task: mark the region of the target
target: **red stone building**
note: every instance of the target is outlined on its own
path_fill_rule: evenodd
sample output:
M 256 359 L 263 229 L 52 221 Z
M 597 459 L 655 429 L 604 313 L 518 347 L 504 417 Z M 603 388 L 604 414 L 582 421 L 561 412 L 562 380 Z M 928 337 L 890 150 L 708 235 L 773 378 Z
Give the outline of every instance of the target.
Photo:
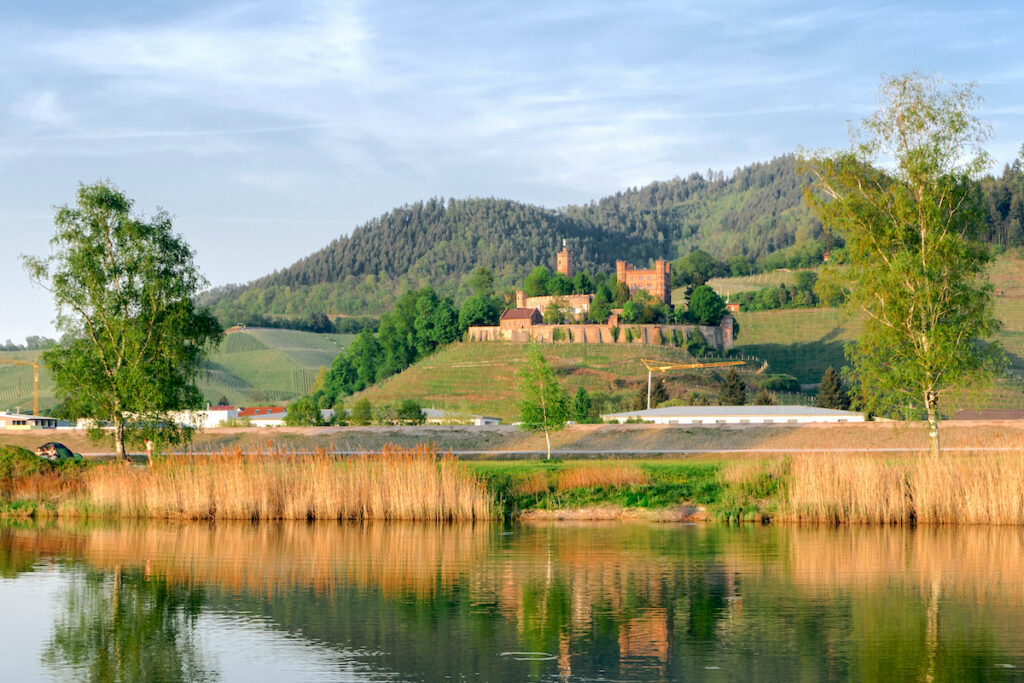
M 514 308 L 503 313 L 500 318 L 499 326 L 502 331 L 511 330 L 528 330 L 534 325 L 538 325 L 543 322 L 543 318 L 539 310 L 535 308 Z
M 631 294 L 642 289 L 667 304 L 671 304 L 671 287 L 670 264 L 660 259 L 655 262 L 655 268 L 647 270 L 637 270 L 631 265 L 623 261 L 616 261 L 616 272 L 618 282 L 626 284 Z
M 566 244 L 566 242 L 563 238 L 563 249 L 557 253 L 557 271 L 569 278 L 572 278 L 574 274 L 570 253 Z

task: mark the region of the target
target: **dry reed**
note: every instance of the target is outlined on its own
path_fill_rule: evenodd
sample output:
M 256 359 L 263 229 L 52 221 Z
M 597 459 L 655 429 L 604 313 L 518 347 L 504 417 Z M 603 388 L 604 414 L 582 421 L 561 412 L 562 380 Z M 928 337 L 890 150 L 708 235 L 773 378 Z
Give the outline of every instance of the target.
M 255 520 L 290 519 L 467 520 L 494 518 L 493 502 L 482 484 L 450 455 L 438 459 L 435 450 L 420 446 L 412 450 L 386 445 L 380 452 L 339 459 L 322 450 L 305 456 L 274 450 L 245 453 L 239 450 L 204 456 L 171 456 L 144 470 L 114 464 L 95 467 L 86 477 L 87 501 L 117 516 L 201 519 L 238 519 Z
M 568 468 L 558 473 L 556 488 L 561 491 L 584 488 L 599 487 L 619 487 L 633 485 L 647 485 L 650 481 L 649 475 L 635 465 L 605 464 L 588 464 Z
M 866 454 L 811 456 L 794 457 L 790 463 L 785 501 L 777 516 L 786 520 L 836 523 L 927 524 L 1024 524 L 1024 448 L 1018 451 L 993 455 L 945 454 L 936 459 L 925 453 L 902 458 L 883 458 Z

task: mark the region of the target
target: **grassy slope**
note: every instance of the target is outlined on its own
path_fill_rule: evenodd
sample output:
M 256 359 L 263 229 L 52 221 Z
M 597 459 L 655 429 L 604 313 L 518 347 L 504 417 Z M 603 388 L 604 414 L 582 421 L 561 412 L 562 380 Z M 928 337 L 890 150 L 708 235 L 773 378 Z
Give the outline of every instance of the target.
M 265 402 L 278 403 L 291 400 L 308 392 L 319 369 L 330 365 L 333 359 L 352 339 L 353 335 L 321 334 L 288 330 L 251 328 L 244 331 L 229 334 L 218 350 L 211 356 L 198 383 L 207 400 L 215 401 L 224 394 L 232 403 L 246 405 Z M 0 409 L 32 410 L 32 368 L 0 364 Z M 40 376 L 40 405 L 43 410 L 56 406 L 52 382 L 44 369 Z M 39 352 L 0 352 L 0 358 L 37 359 Z
M 424 405 L 501 417 L 506 420 L 518 419 L 515 371 L 524 363 L 526 348 L 523 344 L 503 342 L 473 342 L 455 344 L 427 358 L 408 369 L 357 395 L 350 402 L 364 396 L 374 403 L 392 402 L 411 397 L 421 400 Z M 618 345 L 590 345 L 562 343 L 546 345 L 542 348 L 563 386 L 572 394 L 581 386 L 585 387 L 601 410 L 628 409 L 628 402 L 647 381 L 647 371 L 639 359 L 650 358 L 682 363 L 694 361 L 684 350 L 668 346 Z M 671 372 L 664 376 L 670 395 L 674 397 L 695 391 L 716 396 L 723 371 L 711 369 Z M 758 378 L 751 375 L 759 366 L 755 363 L 739 370 L 748 376 L 748 387 L 756 385 Z
M 736 316 L 742 326 L 736 348 L 743 353 L 763 358 L 769 362 L 772 371 L 795 375 L 802 383 L 817 383 L 828 365 L 839 367 L 846 364 L 843 345 L 855 338 L 858 330 L 858 320 L 836 309 L 816 308 L 741 313 Z M 1005 326 L 996 338 L 1006 351 L 1009 363 L 1009 377 L 999 380 L 988 390 L 981 393 L 965 391 L 949 397 L 946 409 L 951 413 L 959 407 L 1002 408 L 1024 408 L 1024 258 L 1006 253 L 996 260 L 990 273 L 994 288 L 1003 292 L 996 297 L 995 313 Z M 715 281 L 716 289 L 722 292 L 749 289 L 757 277 L 767 278 L 761 287 L 784 281 L 793 274 L 777 271 L 770 274 L 748 278 L 722 278 Z

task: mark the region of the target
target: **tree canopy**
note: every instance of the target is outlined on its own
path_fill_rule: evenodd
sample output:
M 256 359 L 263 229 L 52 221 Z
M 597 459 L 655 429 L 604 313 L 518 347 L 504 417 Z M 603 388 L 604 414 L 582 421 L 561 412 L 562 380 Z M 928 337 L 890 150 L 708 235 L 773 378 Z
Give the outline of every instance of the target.
M 879 111 L 863 121 L 849 150 L 809 158 L 809 166 L 817 181 L 806 197 L 828 229 L 845 239 L 850 305 L 865 317 L 863 332 L 848 351 L 857 392 L 865 406 L 878 412 L 904 414 L 915 406 L 927 416 L 933 454 L 939 455 L 939 406 L 941 394 L 991 374 L 999 366 L 999 349 L 983 342 L 1000 327 L 993 313 L 993 294 L 985 274 L 991 251 L 978 239 L 986 221 L 977 179 L 990 161 L 983 148 L 989 129 L 974 115 L 979 102 L 971 86 L 949 85 L 940 79 L 913 73 L 882 80 Z
M 161 210 L 152 219 L 133 213 L 133 201 L 108 181 L 78 187 L 76 206 L 59 206 L 55 216 L 56 232 L 50 243 L 54 253 L 47 258 L 25 257 L 24 263 L 32 278 L 53 293 L 57 309 L 57 326 L 64 334 L 63 342 L 44 351 L 41 357 L 51 371 L 55 387 L 68 415 L 113 423 L 116 455 L 126 459 L 126 443 L 138 443 L 153 436 L 174 443 L 188 438 L 191 430 L 176 425 L 170 411 L 202 407 L 204 398 L 195 383 L 202 360 L 224 337 L 219 323 L 207 309 L 196 307 L 195 298 L 205 283 L 194 264 L 194 253 L 183 239 L 173 232 L 171 217 Z M 103 432 L 97 428 L 90 431 L 97 439 Z
M 517 373 L 517 377 L 521 399 L 519 404 L 521 425 L 523 429 L 534 432 L 544 432 L 547 448 L 547 459 L 551 458 L 550 432 L 563 429 L 570 412 L 570 403 L 568 395 L 558 382 L 550 366 L 537 346 L 530 344 L 527 350 L 526 361 Z

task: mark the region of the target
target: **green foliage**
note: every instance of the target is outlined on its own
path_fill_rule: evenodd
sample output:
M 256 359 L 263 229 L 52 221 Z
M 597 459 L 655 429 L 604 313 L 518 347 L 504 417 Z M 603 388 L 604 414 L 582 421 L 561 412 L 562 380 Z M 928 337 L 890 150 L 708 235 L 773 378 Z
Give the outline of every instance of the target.
M 938 78 L 912 74 L 884 80 L 880 92 L 881 109 L 865 121 L 850 150 L 813 158 L 809 163 L 817 182 L 807 198 L 823 222 L 845 240 L 851 306 L 867 315 L 857 344 L 848 348 L 858 392 L 868 408 L 883 414 L 898 414 L 909 404 L 923 406 L 929 421 L 933 454 L 939 453 L 938 426 L 940 397 L 959 386 L 990 377 L 1000 364 L 999 349 L 980 342 L 996 333 L 1000 325 L 993 313 L 993 293 L 984 276 L 991 252 L 978 238 L 985 213 L 976 179 L 989 161 L 982 148 L 988 129 L 974 115 L 979 102 L 971 87 L 948 86 Z M 890 160 L 895 164 L 888 172 L 875 165 Z
M 849 410 L 851 401 L 839 376 L 832 366 L 829 366 L 821 380 L 817 395 L 817 407 L 842 410 Z
M 762 406 L 774 405 L 775 403 L 774 395 L 772 394 L 766 389 L 762 387 L 752 404 Z
M 525 280 L 524 285 L 525 294 L 529 297 L 544 296 L 548 294 L 548 281 L 551 276 L 550 270 L 544 266 L 536 266 Z
M 303 397 L 287 405 L 287 411 L 284 422 L 288 426 L 318 426 L 323 424 L 322 418 L 316 403 L 309 397 Z
M 163 211 L 148 219 L 132 214 L 133 202 L 113 185 L 99 183 L 79 186 L 76 207 L 60 206 L 55 217 L 56 235 L 50 240 L 54 254 L 46 258 L 25 257 L 25 264 L 32 277 L 53 293 L 57 307 L 57 326 L 64 334 L 64 342 L 43 352 L 42 358 L 51 371 L 58 395 L 64 397 L 65 409 L 74 416 L 113 422 L 116 453 L 125 458 L 125 442 L 139 442 L 155 436 L 166 443 L 188 440 L 191 430 L 176 426 L 168 414 L 175 410 L 201 407 L 204 402 L 196 381 L 203 358 L 224 336 L 219 324 L 208 310 L 195 307 L 195 298 L 204 283 L 195 266 L 193 250 L 173 231 L 170 216 Z M 91 430 L 91 435 L 99 439 L 103 432 Z
M 372 405 L 368 399 L 363 398 L 356 401 L 353 405 L 349 417 L 349 421 L 352 425 L 361 426 L 365 426 L 370 424 L 372 420 Z
M 796 377 L 786 374 L 774 374 L 768 376 L 762 384 L 762 387 L 769 392 L 779 392 L 798 393 L 801 389 L 800 384 Z
M 563 299 L 556 298 L 552 300 L 543 312 L 543 320 L 545 324 L 560 324 L 566 321 L 568 314 L 568 309 Z
M 711 351 L 711 347 L 709 346 L 705 337 L 700 331 L 691 329 L 686 334 L 686 341 L 685 343 L 687 351 L 692 357 L 701 357 L 706 355 Z
M 724 275 L 728 272 L 728 267 L 701 249 L 695 249 L 672 265 L 672 287 L 678 287 L 687 285 L 702 286 L 711 278 Z
M 700 285 L 695 288 L 690 298 L 689 311 L 693 318 L 702 325 L 714 325 L 720 321 L 726 310 L 724 300 L 710 287 L 706 285 Z
M 566 337 L 565 330 L 561 328 L 557 328 L 552 331 L 552 341 L 563 341 Z
M 517 377 L 521 399 L 519 406 L 520 410 L 520 421 L 523 429 L 533 432 L 543 431 L 547 444 L 547 456 L 550 460 L 550 432 L 561 430 L 564 426 L 569 414 L 569 400 L 565 391 L 558 382 L 550 366 L 539 349 L 531 343 L 527 351 L 526 361 L 517 373 Z
M 589 423 L 593 421 L 592 410 L 592 403 L 589 394 L 583 386 L 579 386 L 572 402 L 570 414 L 570 418 L 577 423 Z
M 472 326 L 489 326 L 498 325 L 501 312 L 501 302 L 496 298 L 490 295 L 476 294 L 465 301 L 459 312 L 459 326 L 463 331 Z
M 653 379 L 650 391 L 650 408 L 656 408 L 670 400 L 670 396 L 662 378 Z M 631 410 L 644 410 L 648 408 L 648 389 L 647 384 L 641 384 L 638 388 L 634 396 L 631 406 Z
M 396 411 L 398 419 L 405 424 L 419 425 L 425 423 L 425 418 L 422 406 L 419 401 L 412 399 L 404 399 L 399 404 Z
M 734 368 L 730 368 L 721 387 L 719 394 L 719 401 L 721 405 L 728 406 L 737 406 L 746 404 L 746 385 Z
M 5 445 L 0 447 L 0 485 L 25 476 L 52 471 L 55 467 L 55 463 L 47 459 L 42 458 L 36 455 L 31 451 L 17 446 Z

